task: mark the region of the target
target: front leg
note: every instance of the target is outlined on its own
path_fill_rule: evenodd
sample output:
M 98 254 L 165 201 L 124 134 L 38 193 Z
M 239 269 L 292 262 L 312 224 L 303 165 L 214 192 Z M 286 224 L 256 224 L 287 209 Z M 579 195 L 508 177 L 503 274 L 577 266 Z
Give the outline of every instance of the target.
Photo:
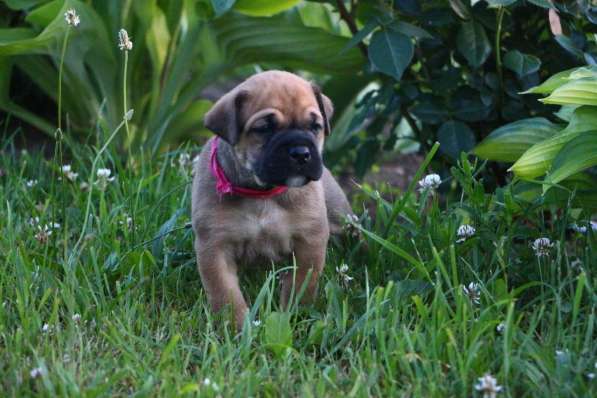
M 314 299 L 316 295 L 318 278 L 324 268 L 327 245 L 329 234 L 327 230 L 319 236 L 300 237 L 296 239 L 294 243 L 294 251 L 297 267 L 295 272 L 289 271 L 284 275 L 282 280 L 280 304 L 283 309 L 287 309 L 290 303 L 291 295 L 296 297 L 303 288 L 306 283 L 306 288 L 301 301 L 310 301 Z
M 209 245 L 202 245 L 197 238 L 195 242 L 197 257 L 198 268 L 203 286 L 207 294 L 208 300 L 213 311 L 218 312 L 225 306 L 231 304 L 234 313 L 237 330 L 241 330 L 243 326 L 245 315 L 248 310 L 248 308 L 239 286 L 237 274 L 237 267 L 230 253 L 220 247 Z

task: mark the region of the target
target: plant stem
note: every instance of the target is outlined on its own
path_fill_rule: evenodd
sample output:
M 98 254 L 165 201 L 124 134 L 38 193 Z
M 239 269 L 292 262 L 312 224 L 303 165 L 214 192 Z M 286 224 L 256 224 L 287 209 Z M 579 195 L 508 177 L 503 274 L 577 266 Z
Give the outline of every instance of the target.
M 70 24 L 67 28 L 63 42 L 60 63 L 59 67 L 58 86 L 58 120 L 57 122 L 58 126 L 58 130 L 62 131 L 61 130 L 62 125 L 61 121 L 62 113 L 62 85 L 63 67 L 64 61 L 70 30 Z
M 501 35 L 503 18 L 505 10 L 503 6 L 498 8 L 497 22 L 497 26 L 495 40 L 496 66 L 499 82 L 499 86 L 498 105 L 501 105 L 502 100 L 503 84 L 503 75 L 501 53 Z
M 74 256 L 82 241 L 85 235 L 86 230 L 88 225 L 89 216 L 91 208 L 91 203 L 93 187 L 93 178 L 96 168 L 98 162 L 103 152 L 104 152 L 115 137 L 118 132 L 126 122 L 126 120 L 124 117 L 122 122 L 116 127 L 107 140 L 97 153 L 92 163 L 92 167 L 90 171 L 88 183 L 89 185 L 89 192 L 88 194 L 83 224 L 79 238 L 76 243 L 71 254 Z M 69 259 L 69 263 L 72 261 Z
M 127 148 L 129 152 L 129 159 L 130 157 L 130 151 L 131 139 L 130 132 L 128 124 L 128 120 L 126 116 L 128 110 L 127 107 L 127 76 L 128 56 L 128 52 L 126 49 L 124 52 L 124 60 L 123 83 L 123 114 L 127 136 Z
M 344 20 L 347 25 L 353 36 L 358 33 L 358 28 L 351 12 L 348 12 L 344 4 L 343 0 L 337 0 L 336 2 L 338 11 L 342 20 Z M 368 58 L 368 52 L 367 48 L 363 42 L 359 42 L 358 46 L 361 51 L 366 58 Z
M 62 143 L 63 139 L 62 124 L 62 90 L 63 68 L 67 45 L 70 32 L 70 25 L 68 25 L 65 34 L 62 47 L 59 67 L 58 86 L 58 92 L 57 129 L 55 133 L 55 138 L 57 141 L 57 148 L 59 161 L 58 164 L 62 172 L 63 160 L 63 152 Z M 62 225 L 64 244 L 64 257 L 66 260 L 66 256 L 68 248 L 68 243 L 66 215 L 65 190 L 65 186 L 64 175 L 61 182 L 61 199 L 60 197 L 61 207 Z M 56 149 L 54 152 L 54 164 L 56 164 Z M 52 197 L 55 192 L 52 187 Z M 52 178 L 53 182 L 56 178 Z M 55 220 L 55 212 L 53 217 Z M 54 188 L 54 183 L 52 183 L 52 184 Z

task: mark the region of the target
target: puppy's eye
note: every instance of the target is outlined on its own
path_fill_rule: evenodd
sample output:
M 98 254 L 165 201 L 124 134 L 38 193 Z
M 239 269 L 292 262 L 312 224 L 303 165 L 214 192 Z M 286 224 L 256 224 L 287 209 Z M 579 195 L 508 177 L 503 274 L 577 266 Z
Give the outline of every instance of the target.
M 316 133 L 318 133 L 324 127 L 321 124 L 316 122 L 311 125 L 311 130 Z
M 263 121 L 259 121 L 253 124 L 250 130 L 254 132 L 268 132 L 272 130 L 272 125 L 266 121 L 265 120 Z
M 266 117 L 258 120 L 254 122 L 250 130 L 257 133 L 269 133 L 273 132 L 276 128 L 276 122 L 272 115 L 269 115 Z

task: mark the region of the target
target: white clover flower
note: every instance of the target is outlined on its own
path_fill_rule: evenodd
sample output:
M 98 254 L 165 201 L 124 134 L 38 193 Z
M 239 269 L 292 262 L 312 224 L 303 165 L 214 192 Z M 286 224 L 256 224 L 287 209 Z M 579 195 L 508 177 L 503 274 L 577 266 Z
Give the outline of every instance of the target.
M 360 228 L 359 230 L 360 222 L 359 217 L 354 214 L 350 214 L 346 215 L 346 221 L 344 225 L 343 224 L 343 229 L 347 235 L 351 236 L 354 238 L 359 238 L 360 236 Z
M 79 313 L 75 313 L 71 318 L 75 323 L 79 323 L 81 319 L 81 315 Z
M 257 327 L 261 326 L 261 321 L 259 320 L 254 320 L 252 323 L 254 327 Z
M 418 182 L 419 187 L 419 191 L 431 190 L 432 192 L 436 189 L 438 188 L 442 181 L 441 180 L 440 176 L 437 174 L 431 174 L 427 175 L 422 179 Z
M 348 214 L 346 217 L 348 222 L 358 224 L 359 222 L 359 217 L 354 214 Z
M 538 257 L 548 256 L 549 254 L 550 249 L 555 245 L 551 242 L 549 238 L 544 237 L 536 239 L 531 246 L 534 251 L 535 251 L 535 255 Z
M 101 190 L 105 190 L 109 182 L 111 182 L 116 178 L 113 176 L 111 176 L 111 170 L 106 168 L 101 168 L 97 170 L 96 174 L 98 179 L 96 183 Z
M 126 226 L 126 228 L 131 229 L 132 229 L 133 225 L 133 218 L 131 217 L 127 214 L 124 215 L 124 220 L 120 220 L 119 223 L 122 226 Z
M 71 360 L 71 358 L 69 354 L 64 354 L 63 357 L 63 362 L 65 363 L 69 363 Z
M 483 398 L 495 398 L 497 394 L 502 391 L 503 387 L 497 384 L 497 381 L 491 374 L 487 373 L 482 377 L 478 378 L 477 384 L 475 385 L 475 389 L 483 393 Z
M 595 374 L 594 372 L 590 372 L 586 374 L 586 376 L 589 380 L 593 380 L 595 378 Z
M 178 163 L 180 168 L 182 169 L 186 169 L 191 163 L 191 158 L 189 154 L 187 153 L 181 153 L 178 158 Z
M 106 168 L 101 168 L 97 170 L 96 174 L 98 178 L 109 178 L 111 174 L 111 170 Z
M 61 169 L 62 173 L 66 176 L 66 178 L 73 182 L 77 179 L 78 175 L 78 173 L 73 172 L 72 169 L 71 165 L 67 164 L 68 165 L 63 165 Z
M 186 176 L 190 173 L 192 175 L 194 163 L 191 159 L 191 156 L 187 153 L 182 152 L 184 153 L 180 153 L 176 161 L 178 167 L 178 171 L 179 171 L 181 175 Z M 174 159 L 171 163 L 173 167 L 175 166 Z
M 575 223 L 571 225 L 570 228 L 576 232 L 583 234 L 585 234 L 587 231 L 587 227 L 585 226 L 580 226 Z
M 205 378 L 203 381 L 203 385 L 207 387 L 211 387 L 211 389 L 215 391 L 219 391 L 219 387 L 216 383 L 212 381 L 208 378 Z
M 347 274 L 349 273 L 347 273 L 349 269 L 348 265 L 344 263 L 340 267 L 336 267 L 336 271 L 339 275 L 343 283 L 344 283 L 347 287 L 350 282 L 354 280 L 355 279 Z
M 64 16 L 67 23 L 69 25 L 76 27 L 80 24 L 80 19 L 79 17 L 74 9 L 69 9 L 65 12 Z
M 457 242 L 463 242 L 467 239 L 471 237 L 476 233 L 476 229 L 472 226 L 467 224 L 464 224 L 459 226 L 457 230 L 457 235 L 458 239 Z
M 128 51 L 132 50 L 133 46 L 133 44 L 128 35 L 128 32 L 124 29 L 120 29 L 118 33 L 118 46 L 121 51 Z
M 61 226 L 59 223 L 51 222 L 42 226 L 39 222 L 39 217 L 34 218 L 30 219 L 29 224 L 37 228 L 37 232 L 34 238 L 41 243 L 46 243 L 51 235 L 52 235 L 53 229 L 57 229 Z
M 37 185 L 38 184 L 38 180 L 36 179 L 30 179 L 32 180 L 27 180 L 25 184 L 27 188 L 31 188 Z
M 474 282 L 470 282 L 467 286 L 462 286 L 462 289 L 465 295 L 475 304 L 480 304 L 480 284 Z
M 37 367 L 30 370 L 30 377 L 33 378 L 37 378 L 43 375 L 44 373 L 44 372 L 43 368 L 39 367 Z
M 590 227 L 593 232 L 597 232 L 597 222 L 595 221 L 588 221 L 590 222 L 586 223 L 588 225 L 579 225 L 575 223 L 570 225 L 570 228 L 576 232 L 583 234 L 587 234 L 586 233 Z
M 40 226 L 40 230 L 34 236 L 35 239 L 39 242 L 43 244 L 47 243 L 49 239 L 49 238 L 52 234 L 52 231 L 45 228 L 43 229 L 42 230 Z
M 44 323 L 44 325 L 42 327 L 42 332 L 45 333 L 51 333 L 53 329 L 48 323 Z
M 577 258 L 570 263 L 570 267 L 574 269 L 579 268 L 583 265 L 583 261 L 578 258 Z
M 496 331 L 500 334 L 501 334 L 505 331 L 506 325 L 504 322 L 500 322 L 496 327 Z

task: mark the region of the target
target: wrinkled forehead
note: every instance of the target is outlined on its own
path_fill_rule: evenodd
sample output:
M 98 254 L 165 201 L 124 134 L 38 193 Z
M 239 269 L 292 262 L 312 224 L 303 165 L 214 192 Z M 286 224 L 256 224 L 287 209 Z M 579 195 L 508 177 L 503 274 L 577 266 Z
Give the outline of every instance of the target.
M 255 79 L 244 83 L 242 88 L 248 90 L 248 100 L 244 102 L 243 111 L 243 118 L 245 122 L 253 115 L 267 109 L 274 109 L 280 112 L 284 117 L 288 123 L 302 121 L 310 117 L 314 113 L 320 116 L 319 108 L 311 85 L 302 79 L 282 78 L 275 79 Z

